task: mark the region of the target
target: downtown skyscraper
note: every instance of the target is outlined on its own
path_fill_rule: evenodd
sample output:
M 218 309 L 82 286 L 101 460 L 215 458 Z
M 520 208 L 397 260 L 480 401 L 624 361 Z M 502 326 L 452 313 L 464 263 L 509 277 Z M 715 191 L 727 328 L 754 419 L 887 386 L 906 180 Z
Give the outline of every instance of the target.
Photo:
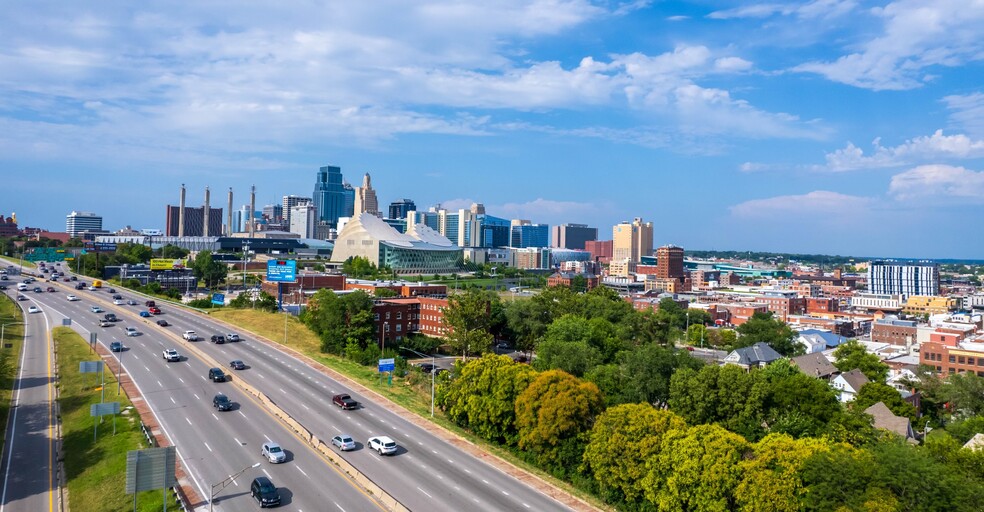
M 312 199 L 316 209 L 318 220 L 325 222 L 331 227 L 337 227 L 339 218 L 345 216 L 345 196 L 343 190 L 343 179 L 340 167 L 334 166 L 324 166 L 319 169 Z

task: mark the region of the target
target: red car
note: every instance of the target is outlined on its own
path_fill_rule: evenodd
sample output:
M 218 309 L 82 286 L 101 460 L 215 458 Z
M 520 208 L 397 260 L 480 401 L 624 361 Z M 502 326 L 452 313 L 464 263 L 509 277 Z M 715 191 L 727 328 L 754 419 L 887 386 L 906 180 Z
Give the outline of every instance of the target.
M 157 315 L 162 313 L 161 309 L 155 306 L 148 307 L 148 311 L 152 314 Z

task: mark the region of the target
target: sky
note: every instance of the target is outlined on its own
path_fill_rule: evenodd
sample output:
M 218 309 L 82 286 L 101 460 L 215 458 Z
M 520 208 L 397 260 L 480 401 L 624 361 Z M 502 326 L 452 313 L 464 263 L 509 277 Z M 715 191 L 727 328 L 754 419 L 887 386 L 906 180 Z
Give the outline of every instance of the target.
M 984 201 L 984 0 L 886 1 L 821 0 L 787 2 L 526 0 L 471 1 L 243 2 L 7 2 L 0 27 L 0 214 L 16 213 L 19 224 L 63 232 L 69 211 L 92 211 L 104 217 L 104 228 L 164 228 L 165 204 L 177 204 L 181 183 L 188 187 L 188 205 L 201 205 L 208 185 L 214 206 L 225 207 L 228 188 L 234 189 L 236 208 L 248 202 L 249 186 L 256 185 L 258 208 L 289 194 L 311 196 L 318 166 L 337 165 L 355 186 L 369 172 L 381 206 L 408 197 L 421 209 L 440 204 L 451 210 L 482 202 L 490 215 L 549 224 L 583 223 L 598 227 L 600 238 L 611 239 L 611 225 L 638 217 L 654 223 L 654 242 L 704 250 L 744 250 L 915 258 L 982 258 L 981 223 Z

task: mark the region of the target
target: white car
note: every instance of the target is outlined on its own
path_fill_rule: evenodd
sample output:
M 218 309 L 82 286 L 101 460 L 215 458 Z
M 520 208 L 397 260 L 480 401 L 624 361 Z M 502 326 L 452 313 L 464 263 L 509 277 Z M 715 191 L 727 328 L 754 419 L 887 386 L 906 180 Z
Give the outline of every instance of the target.
M 125 332 L 127 336 L 136 337 L 139 333 L 135 327 L 129 326 L 125 328 Z
M 40 311 L 40 309 L 36 306 L 30 306 L 28 310 L 28 313 L 39 313 Z
M 393 440 L 387 436 L 376 436 L 368 439 L 368 447 L 373 450 L 377 451 L 379 455 L 387 455 L 396 453 L 398 449 L 397 445 L 394 440 Z
M 123 305 L 124 303 L 125 302 L 121 299 L 114 299 L 113 304 L 116 305 Z
M 72 294 L 68 294 L 70 295 L 67 295 L 67 300 L 70 301 L 78 301 L 79 299 L 78 297 Z
M 109 321 L 104 319 L 105 320 L 101 320 L 99 324 L 100 327 L 109 327 L 113 326 L 113 323 Z
M 162 353 L 163 359 L 169 362 L 176 362 L 181 360 L 180 354 L 174 349 L 165 349 Z
M 196 341 L 199 339 L 197 333 L 194 331 L 185 331 L 182 336 L 184 340 L 191 341 Z
M 104 310 L 98 306 L 91 306 L 90 309 L 91 312 L 96 313 L 100 313 L 104 312 Z
M 356 447 L 354 440 L 351 436 L 343 434 L 334 436 L 331 441 L 333 445 L 339 448 L 339 450 L 344 451 L 354 450 Z
M 269 442 L 263 444 L 261 450 L 261 456 L 265 457 L 270 463 L 281 463 L 286 461 L 286 453 L 277 443 Z
M 226 336 L 226 341 L 232 342 L 236 342 L 240 341 L 240 338 L 238 334 L 234 333 L 227 333 Z

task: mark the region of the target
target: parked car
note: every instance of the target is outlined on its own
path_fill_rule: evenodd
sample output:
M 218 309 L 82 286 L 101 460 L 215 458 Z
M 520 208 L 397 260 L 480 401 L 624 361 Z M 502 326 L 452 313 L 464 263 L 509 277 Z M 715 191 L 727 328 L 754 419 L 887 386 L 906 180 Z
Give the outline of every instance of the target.
M 239 342 L 240 338 L 238 334 L 236 333 L 228 333 L 224 336 L 226 336 L 226 340 L 229 342 Z
M 281 498 L 277 488 L 270 479 L 264 476 L 254 478 L 251 484 L 250 491 L 250 496 L 254 498 L 261 508 L 277 506 L 281 505 Z
M 332 438 L 332 444 L 337 447 L 342 451 L 354 450 L 356 447 L 354 440 L 351 436 L 342 434 L 343 435 L 337 435 Z
M 110 350 L 113 352 L 122 352 L 124 348 L 123 343 L 119 341 L 113 341 L 110 345 Z
M 208 379 L 214 382 L 225 382 L 226 377 L 223 371 L 219 368 L 210 368 L 208 372 Z
M 196 341 L 199 339 L 197 334 L 195 331 L 189 330 L 190 331 L 185 331 L 182 336 L 186 341 Z
M 157 324 L 158 325 L 162 327 L 166 327 L 170 325 L 166 320 L 161 319 L 156 322 Z
M 220 335 L 212 335 L 210 339 L 212 343 L 220 344 L 224 344 L 225 340 L 224 336 Z
M 376 450 L 379 455 L 387 455 L 396 453 L 398 449 L 397 445 L 394 440 L 393 440 L 387 436 L 375 436 L 368 439 L 368 447 L 373 450 Z
M 225 395 L 220 393 L 213 396 L 213 406 L 220 411 L 227 411 L 233 409 L 233 402 Z
M 263 443 L 261 450 L 261 456 L 265 457 L 270 463 L 281 463 L 286 461 L 286 454 L 280 446 L 279 444 L 272 442 Z
M 246 366 L 243 361 L 239 360 L 234 360 L 229 363 L 231 368 L 235 370 L 243 370 L 247 367 Z
M 168 362 L 177 362 L 181 360 L 180 354 L 174 349 L 165 349 L 162 353 L 163 359 Z
M 350 395 L 346 394 L 338 394 L 334 395 L 332 400 L 334 404 L 343 409 L 347 410 L 354 409 L 358 408 L 359 404 L 356 400 L 352 399 Z

